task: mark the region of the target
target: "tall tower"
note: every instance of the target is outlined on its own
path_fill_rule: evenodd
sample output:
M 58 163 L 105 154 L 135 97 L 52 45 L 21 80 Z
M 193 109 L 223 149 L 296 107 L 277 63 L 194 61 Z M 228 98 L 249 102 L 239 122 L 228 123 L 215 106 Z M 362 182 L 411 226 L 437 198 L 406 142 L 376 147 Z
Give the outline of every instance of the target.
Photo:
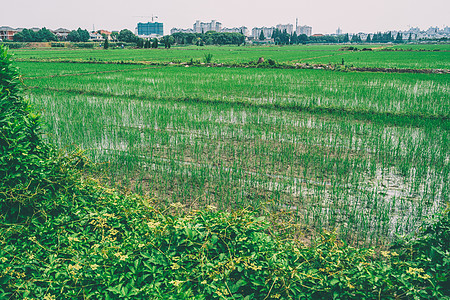
M 295 31 L 297 31 L 298 25 L 298 18 L 296 18 L 296 22 Z M 298 33 L 297 32 L 297 34 L 298 34 Z

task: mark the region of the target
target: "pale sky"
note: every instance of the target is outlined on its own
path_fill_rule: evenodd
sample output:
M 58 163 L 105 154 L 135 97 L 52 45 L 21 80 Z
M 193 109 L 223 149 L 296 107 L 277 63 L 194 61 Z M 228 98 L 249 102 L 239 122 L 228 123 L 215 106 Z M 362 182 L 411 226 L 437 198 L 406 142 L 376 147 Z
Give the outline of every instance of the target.
M 94 29 L 119 30 L 126 28 L 134 31 L 137 23 L 151 21 L 152 14 L 158 16 L 157 21 L 164 23 L 164 31 L 167 35 L 172 27 L 191 28 L 196 19 L 208 23 L 212 18 L 221 22 L 223 27 L 234 27 L 247 26 L 250 31 L 253 27 L 270 26 L 290 23 L 295 25 L 295 18 L 299 18 L 299 25 L 308 25 L 313 27 L 313 33 L 335 33 L 338 26 L 348 33 L 385 31 L 394 30 L 407 30 L 409 26 L 424 29 L 434 26 L 442 27 L 450 25 L 450 0 L 380 0 L 376 1 L 354 0 L 312 0 L 308 1 L 302 0 L 292 1 L 282 0 L 270 1 L 266 0 L 254 1 L 232 0 L 211 1 L 205 0 L 128 0 L 124 1 L 114 0 L 74 0 L 70 1 L 52 0 L 11 0 L 1 4 L 0 17 L 0 26 L 23 27 L 27 28 L 34 27 L 56 29 L 60 27 L 71 29 L 81 28 L 90 30 Z

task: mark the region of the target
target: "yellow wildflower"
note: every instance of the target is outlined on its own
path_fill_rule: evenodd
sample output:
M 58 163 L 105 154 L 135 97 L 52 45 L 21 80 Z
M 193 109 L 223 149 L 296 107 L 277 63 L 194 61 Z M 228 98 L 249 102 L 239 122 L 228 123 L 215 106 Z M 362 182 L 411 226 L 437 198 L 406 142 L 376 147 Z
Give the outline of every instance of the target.
M 389 251 L 381 251 L 381 255 L 387 258 L 391 257 L 390 256 L 390 255 Z
M 7 258 L 3 257 L 0 258 L 1 262 L 3 262 L 3 263 L 7 261 Z
M 94 265 L 90 265 L 90 266 L 92 270 L 95 270 L 100 266 L 96 264 L 92 264 Z
M 172 284 L 177 287 L 181 285 L 181 284 L 185 282 L 183 281 L 177 280 L 173 280 L 168 283 Z
M 176 263 L 175 263 L 170 267 L 174 270 L 176 270 L 180 268 L 180 266 Z
M 209 210 L 214 211 L 218 208 L 216 206 L 212 205 L 208 205 L 205 207 Z
M 145 244 L 142 244 L 142 243 L 137 246 L 140 248 L 146 247 L 145 246 Z
M 160 226 L 160 222 L 153 222 L 151 221 L 146 224 L 148 225 L 150 229 L 155 229 Z
M 432 277 L 427 274 L 424 275 L 418 274 L 418 277 L 426 280 L 427 279 L 431 278 Z
M 185 206 L 179 202 L 177 202 L 175 203 L 170 204 L 170 206 L 177 209 L 182 208 Z
M 45 295 L 43 299 L 46 300 L 55 300 L 56 299 L 54 295 L 46 294 L 48 295 Z
M 122 261 L 124 261 L 129 258 L 128 255 L 123 255 L 121 256 L 120 256 L 119 260 Z

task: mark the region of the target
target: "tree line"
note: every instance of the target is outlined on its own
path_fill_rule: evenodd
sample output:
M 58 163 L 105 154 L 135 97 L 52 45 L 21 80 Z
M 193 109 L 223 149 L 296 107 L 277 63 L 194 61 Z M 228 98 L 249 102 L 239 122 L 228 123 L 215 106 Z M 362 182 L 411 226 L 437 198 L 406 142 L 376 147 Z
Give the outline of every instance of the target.
M 140 38 L 128 29 L 124 29 L 119 32 L 113 32 L 110 37 L 112 41 L 128 43 L 136 43 L 137 48 L 157 48 L 161 45 L 169 49 L 173 44 L 182 45 L 195 45 L 199 46 L 210 45 L 238 45 L 245 44 L 245 36 L 241 33 L 230 33 L 210 31 L 205 33 L 185 33 L 179 32 L 164 36 L 160 38 L 146 39 Z M 274 29 L 271 37 L 276 45 L 281 45 L 296 44 L 319 43 L 386 43 L 390 42 L 395 43 L 403 43 L 403 33 L 399 33 L 395 36 L 390 32 L 370 34 L 364 40 L 358 35 L 354 35 L 350 38 L 348 34 L 340 35 L 331 35 L 309 36 L 302 34 L 297 35 L 296 32 L 290 34 L 285 30 Z M 73 30 L 64 38 L 59 38 L 45 27 L 37 31 L 30 29 L 24 29 L 14 35 L 13 40 L 17 42 L 47 42 L 60 40 L 74 42 L 87 42 L 91 39 L 88 31 L 80 28 Z M 256 40 L 263 41 L 270 37 L 265 37 L 262 30 Z M 408 38 L 408 42 L 412 41 L 412 33 Z M 107 36 L 103 35 L 106 41 Z
M 274 40 L 275 44 L 281 45 L 294 44 L 319 43 L 386 43 L 390 42 L 397 43 L 403 43 L 403 37 L 402 33 L 398 33 L 395 38 L 391 32 L 387 32 L 383 33 L 379 32 L 372 35 L 369 34 L 365 40 L 361 39 L 359 35 L 355 34 L 350 39 L 349 34 L 339 35 L 334 35 L 308 36 L 304 34 L 297 35 L 296 32 L 289 34 L 286 30 L 282 31 L 278 29 L 275 29 L 272 34 L 271 38 Z M 258 38 L 261 42 L 266 39 L 262 30 Z M 408 42 L 412 40 L 412 35 L 410 34 L 408 38 Z

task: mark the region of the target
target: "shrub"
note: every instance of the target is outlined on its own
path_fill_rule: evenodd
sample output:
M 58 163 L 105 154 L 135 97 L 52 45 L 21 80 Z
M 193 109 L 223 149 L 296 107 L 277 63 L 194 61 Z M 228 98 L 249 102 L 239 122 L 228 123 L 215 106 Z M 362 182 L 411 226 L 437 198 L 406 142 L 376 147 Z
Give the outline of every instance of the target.
M 65 47 L 65 44 L 63 43 L 51 43 L 51 47 L 61 48 Z
M 39 125 L 39 116 L 31 112 L 30 105 L 20 96 L 21 88 L 20 78 L 15 69 L 11 64 L 10 58 L 5 47 L 0 45 L 0 179 L 0 211 L 11 217 L 19 218 L 21 213 L 23 217 L 27 212 L 31 213 L 41 205 L 44 199 L 49 197 L 53 193 L 69 178 L 68 174 L 60 172 L 60 165 L 65 163 L 63 159 L 57 157 L 55 151 L 41 140 Z
M 97 43 L 92 43 L 86 42 L 88 43 L 74 43 L 73 46 L 79 48 L 88 48 L 86 49 L 94 48 L 94 45 Z
M 204 62 L 208 64 L 212 62 L 213 55 L 214 54 L 208 53 L 204 55 Z

